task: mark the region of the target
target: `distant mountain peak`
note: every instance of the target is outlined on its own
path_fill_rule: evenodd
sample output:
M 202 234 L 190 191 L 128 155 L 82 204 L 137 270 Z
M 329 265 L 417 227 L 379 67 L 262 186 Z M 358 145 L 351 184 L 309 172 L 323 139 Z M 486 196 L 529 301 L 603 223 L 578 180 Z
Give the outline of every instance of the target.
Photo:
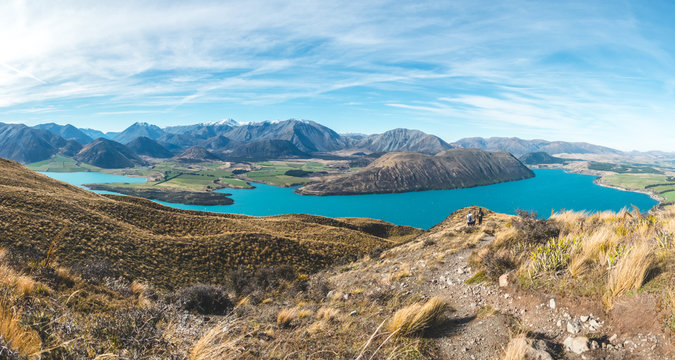
M 218 126 L 218 125 L 222 126 L 224 125 L 234 127 L 239 126 L 242 124 L 237 121 L 231 118 L 227 118 L 219 121 L 208 122 L 202 123 L 203 125 L 208 126 Z

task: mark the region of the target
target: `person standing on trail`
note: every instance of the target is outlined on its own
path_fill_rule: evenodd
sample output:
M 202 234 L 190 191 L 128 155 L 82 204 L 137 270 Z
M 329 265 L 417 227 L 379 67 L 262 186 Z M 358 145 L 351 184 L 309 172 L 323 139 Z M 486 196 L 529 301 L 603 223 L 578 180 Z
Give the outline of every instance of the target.
M 477 214 L 478 224 L 479 225 L 483 224 L 482 223 L 483 217 L 484 215 L 482 211 L 482 208 L 479 208 L 479 210 Z
M 475 224 L 474 217 L 473 219 L 473 215 L 470 211 L 467 216 L 467 225 L 469 225 L 470 226 Z

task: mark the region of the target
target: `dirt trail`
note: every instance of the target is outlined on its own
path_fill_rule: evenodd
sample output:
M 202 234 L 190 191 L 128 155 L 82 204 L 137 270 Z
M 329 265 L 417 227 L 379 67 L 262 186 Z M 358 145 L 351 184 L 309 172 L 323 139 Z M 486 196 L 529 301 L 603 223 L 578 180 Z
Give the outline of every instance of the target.
M 489 229 L 504 225 L 511 219 L 507 216 L 490 212 L 481 227 L 467 233 L 462 214 L 447 220 L 412 242 L 385 252 L 377 263 L 363 264 L 361 269 L 336 275 L 335 279 L 344 284 L 363 284 L 371 287 L 383 284 L 393 290 L 403 290 L 411 296 L 419 296 L 420 300 L 438 296 L 448 299 L 454 310 L 447 321 L 430 335 L 434 340 L 440 359 L 500 359 L 511 337 L 519 333 L 527 333 L 528 337 L 543 340 L 546 345 L 545 351 L 554 359 L 675 359 L 672 337 L 664 332 L 662 324 L 633 328 L 624 325 L 613 313 L 607 314 L 597 302 L 581 299 L 563 298 L 549 294 L 527 293 L 518 290 L 512 285 L 501 287 L 495 283 L 465 284 L 476 272 L 469 265 L 468 260 L 471 253 L 495 240 Z M 589 350 L 577 355 L 564 345 L 566 339 L 579 336 L 589 337 Z M 648 298 L 643 305 L 633 308 L 631 318 L 641 318 L 641 312 L 649 312 Z

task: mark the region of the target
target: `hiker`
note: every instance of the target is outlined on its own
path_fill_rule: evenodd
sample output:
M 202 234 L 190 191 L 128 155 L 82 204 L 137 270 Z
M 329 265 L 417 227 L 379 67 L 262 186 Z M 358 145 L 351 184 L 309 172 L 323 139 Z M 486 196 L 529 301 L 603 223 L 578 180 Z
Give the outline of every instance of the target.
M 473 215 L 470 211 L 467 216 L 467 225 L 469 225 L 470 226 L 475 224 L 475 219 L 474 221 Z
M 483 217 L 484 215 L 482 211 L 482 207 L 481 209 L 480 207 L 477 215 L 478 223 L 478 225 L 481 225 L 482 223 Z

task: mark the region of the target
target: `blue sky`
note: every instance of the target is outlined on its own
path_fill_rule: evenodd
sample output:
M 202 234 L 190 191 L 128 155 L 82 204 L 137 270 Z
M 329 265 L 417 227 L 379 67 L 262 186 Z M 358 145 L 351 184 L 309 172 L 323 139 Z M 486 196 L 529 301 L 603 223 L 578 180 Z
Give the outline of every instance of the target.
M 139 120 L 163 126 L 214 121 L 230 117 L 242 122 L 298 118 L 313 120 L 341 132 L 375 133 L 398 127 L 420 129 L 451 141 L 470 136 L 512 136 L 588 142 L 624 149 L 675 151 L 675 29 L 675 1 L 506 1 L 498 2 L 464 1 L 173 1 L 8 1 L 0 2 L 0 121 L 32 124 L 53 122 L 116 132 Z

